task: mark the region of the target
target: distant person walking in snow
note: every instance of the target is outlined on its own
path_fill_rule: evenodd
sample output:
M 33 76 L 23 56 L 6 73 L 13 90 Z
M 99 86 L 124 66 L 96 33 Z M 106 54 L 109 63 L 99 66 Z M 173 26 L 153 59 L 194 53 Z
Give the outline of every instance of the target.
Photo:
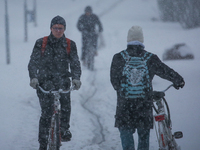
M 127 46 L 126 50 L 124 50 L 114 55 L 111 66 L 110 71 L 110 79 L 113 86 L 117 93 L 117 103 L 115 119 L 115 126 L 119 129 L 123 150 L 135 150 L 133 135 L 137 128 L 138 136 L 138 150 L 149 150 L 149 143 L 150 131 L 153 127 L 152 96 L 152 81 L 155 74 L 162 78 L 171 81 L 176 89 L 182 88 L 185 83 L 183 78 L 179 74 L 162 62 L 156 55 L 151 53 L 144 50 L 144 41 L 142 28 L 139 26 L 134 26 L 129 29 L 127 39 Z
M 80 78 L 81 74 L 81 70 L 79 58 L 77 54 L 77 50 L 75 42 L 71 40 L 66 38 L 64 32 L 66 28 L 66 22 L 61 16 L 57 16 L 52 19 L 50 26 L 51 33 L 46 39 L 45 43 L 45 38 L 41 38 L 37 40 L 33 49 L 28 66 L 29 73 L 30 79 L 30 86 L 36 89 L 38 84 L 45 90 L 60 90 L 58 89 L 68 90 L 71 84 L 70 77 L 72 78 L 72 83 L 75 87 L 73 88 L 77 90 L 80 88 L 81 84 Z M 49 129 L 51 123 L 51 119 L 53 110 L 53 99 L 54 97 L 49 94 L 45 94 L 37 89 L 37 95 L 38 95 L 41 108 L 41 115 L 39 125 L 39 136 L 40 150 L 47 150 L 47 145 Z M 70 125 L 69 124 L 70 120 L 71 106 L 70 93 L 65 94 L 61 94 L 60 103 L 61 101 L 61 135 L 62 141 L 69 141 L 72 136 L 69 130 Z M 69 72 L 69 67 L 70 69 L 71 72 Z
M 88 43 L 91 43 L 91 47 L 92 45 L 94 49 L 94 53 L 97 54 L 97 42 L 99 34 L 99 33 L 103 31 L 103 28 L 101 23 L 97 15 L 93 14 L 92 12 L 92 8 L 89 6 L 88 5 L 85 9 L 85 14 L 81 15 L 78 20 L 77 25 L 78 30 L 82 33 L 82 50 L 81 61 L 82 59 L 83 63 L 87 63 L 85 61 L 86 55 L 88 55 Z M 98 26 L 98 30 L 97 28 Z

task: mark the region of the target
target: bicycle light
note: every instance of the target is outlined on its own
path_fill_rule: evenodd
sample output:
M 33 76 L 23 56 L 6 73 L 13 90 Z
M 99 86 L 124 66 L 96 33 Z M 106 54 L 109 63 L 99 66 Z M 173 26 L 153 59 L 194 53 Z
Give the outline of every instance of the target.
M 164 114 L 162 115 L 155 116 L 155 120 L 157 121 L 161 121 L 165 120 L 165 115 Z

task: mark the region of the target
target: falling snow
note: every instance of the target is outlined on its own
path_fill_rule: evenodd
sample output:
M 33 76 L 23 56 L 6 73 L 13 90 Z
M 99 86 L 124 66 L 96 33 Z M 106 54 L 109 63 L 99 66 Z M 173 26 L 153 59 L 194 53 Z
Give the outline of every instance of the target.
M 187 30 L 183 29 L 179 23 L 160 22 L 156 0 L 71 0 L 61 0 L 57 1 L 51 0 L 47 0 L 37 1 L 37 28 L 32 22 L 28 23 L 28 41 L 24 42 L 24 18 L 23 10 L 24 0 L 13 1 L 8 0 L 8 8 L 9 18 L 11 63 L 7 66 L 6 61 L 5 38 L 4 1 L 0 1 L 0 35 L 0 47 L 1 51 L 0 60 L 0 68 L 1 72 L 0 79 L 0 96 L 1 94 L 0 107 L 1 113 L 0 118 L 1 122 L 0 129 L 0 144 L 2 150 L 36 150 L 39 146 L 37 139 L 38 135 L 38 128 L 40 113 L 40 109 L 39 102 L 34 89 L 29 86 L 29 79 L 27 67 L 32 50 L 36 40 L 41 37 L 49 35 L 50 31 L 50 22 L 53 17 L 59 15 L 65 18 L 67 24 L 65 34 L 69 38 L 76 42 L 79 55 L 81 54 L 81 33 L 77 30 L 76 26 L 79 16 L 83 13 L 86 6 L 91 5 L 95 14 L 99 15 L 104 29 L 102 36 L 104 43 L 104 47 L 99 48 L 98 55 L 95 59 L 95 71 L 91 72 L 82 65 L 82 86 L 80 90 L 72 92 L 72 112 L 70 126 L 71 124 L 72 140 L 62 145 L 61 150 L 122 150 L 120 140 L 118 128 L 114 128 L 114 118 L 116 107 L 116 93 L 110 83 L 110 67 L 112 58 L 114 54 L 126 48 L 126 39 L 129 28 L 133 25 L 139 25 L 143 28 L 145 49 L 156 54 L 161 58 L 165 49 L 177 43 L 186 43 L 191 49 L 196 58 L 192 60 L 186 60 L 168 61 L 165 63 L 178 72 L 184 77 L 186 84 L 184 88 L 178 91 L 172 88 L 166 93 L 166 98 L 170 107 L 173 126 L 173 131 L 183 131 L 183 139 L 176 140 L 183 150 L 197 150 L 200 146 L 200 140 L 199 115 L 200 111 L 199 106 L 200 92 L 200 67 L 198 66 L 200 58 L 200 54 L 199 50 L 200 44 L 200 28 Z M 164 90 L 170 83 L 155 76 L 153 84 L 155 90 Z M 158 145 L 155 130 L 151 130 L 150 141 L 150 150 L 158 150 Z M 137 145 L 137 134 L 134 134 L 135 141 Z M 157 18 L 157 21 L 152 21 L 152 18 Z M 29 9 L 32 3 L 29 0 Z

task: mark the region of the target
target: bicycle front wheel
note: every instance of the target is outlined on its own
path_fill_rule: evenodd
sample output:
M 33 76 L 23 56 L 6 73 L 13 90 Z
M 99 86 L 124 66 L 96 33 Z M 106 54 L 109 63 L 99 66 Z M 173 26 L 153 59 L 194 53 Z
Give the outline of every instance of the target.
M 51 126 L 51 128 L 49 132 L 50 132 L 49 134 L 48 149 L 49 150 L 59 150 L 61 145 L 61 140 L 60 129 L 59 116 L 60 115 L 56 114 L 52 117 Z
M 61 145 L 61 140 L 60 127 L 60 123 L 59 116 L 57 113 L 55 117 L 56 123 L 56 128 L 55 126 L 56 132 L 56 150 L 59 150 Z

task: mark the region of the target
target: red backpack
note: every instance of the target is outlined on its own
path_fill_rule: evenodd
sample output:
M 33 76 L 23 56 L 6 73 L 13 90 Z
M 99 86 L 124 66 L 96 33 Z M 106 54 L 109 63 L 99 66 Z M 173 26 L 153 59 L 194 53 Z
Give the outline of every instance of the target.
M 48 36 L 45 36 L 43 39 L 42 47 L 41 52 L 42 50 L 42 57 L 44 54 L 44 52 L 47 44 Z M 70 53 L 71 48 L 70 43 L 70 39 L 66 38 L 67 46 L 66 48 L 68 56 Z

